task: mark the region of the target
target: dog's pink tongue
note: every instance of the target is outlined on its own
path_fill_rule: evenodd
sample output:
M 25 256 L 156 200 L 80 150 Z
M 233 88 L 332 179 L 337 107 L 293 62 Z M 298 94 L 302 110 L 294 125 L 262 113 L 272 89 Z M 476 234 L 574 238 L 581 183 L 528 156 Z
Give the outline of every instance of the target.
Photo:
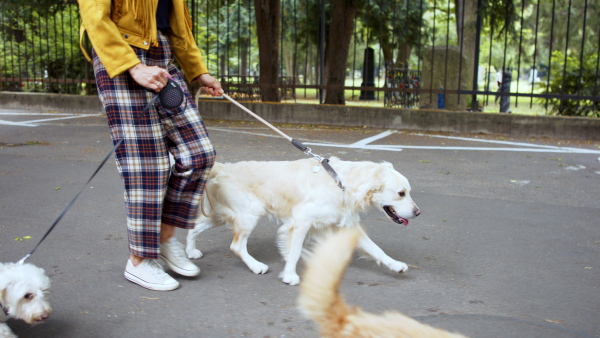
M 404 218 L 402 218 L 400 217 L 401 220 L 404 225 L 407 226 L 409 225 L 409 220 Z

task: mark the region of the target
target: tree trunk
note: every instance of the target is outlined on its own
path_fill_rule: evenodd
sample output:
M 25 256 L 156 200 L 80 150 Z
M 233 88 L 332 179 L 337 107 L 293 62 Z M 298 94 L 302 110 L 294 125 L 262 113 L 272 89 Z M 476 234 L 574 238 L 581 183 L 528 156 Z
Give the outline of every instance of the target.
M 457 32 L 459 48 L 461 48 L 462 43 L 462 54 L 467 60 L 466 64 L 459 65 L 464 68 L 467 67 L 470 71 L 471 76 L 476 76 L 478 72 L 474 72 L 475 62 L 476 40 L 477 5 L 478 1 L 476 0 L 455 0 Z M 467 80 L 469 84 L 473 83 L 473 78 Z M 477 88 L 472 88 L 472 90 L 477 90 Z
M 380 43 L 381 49 L 385 63 L 386 64 L 392 67 L 396 66 L 395 65 L 393 56 L 393 52 L 392 48 L 393 48 L 389 43 L 388 45 L 387 40 L 380 39 Z
M 249 51 L 249 41 L 247 38 L 243 38 L 241 39 L 240 40 L 240 61 L 239 59 L 240 65 L 240 75 L 243 76 L 248 76 L 249 64 L 248 65 Z
M 396 66 L 399 67 L 405 68 L 409 68 L 409 64 L 412 47 L 408 44 L 401 44 L 398 49 L 396 61 Z
M 357 10 L 357 5 L 355 0 L 333 0 L 329 39 L 325 57 L 327 73 L 327 86 L 340 86 L 341 88 L 328 89 L 324 104 L 344 104 L 345 102 L 343 85 L 345 85 L 347 60 L 349 51 L 350 43 L 352 37 L 354 20 Z
M 262 101 L 267 102 L 279 102 L 279 96 L 276 86 L 278 82 L 279 46 L 280 26 L 281 22 L 280 18 L 281 6 L 280 0 L 254 0 L 258 42 L 259 48 L 259 57 L 260 61 L 259 66 L 260 76 L 259 81 Z

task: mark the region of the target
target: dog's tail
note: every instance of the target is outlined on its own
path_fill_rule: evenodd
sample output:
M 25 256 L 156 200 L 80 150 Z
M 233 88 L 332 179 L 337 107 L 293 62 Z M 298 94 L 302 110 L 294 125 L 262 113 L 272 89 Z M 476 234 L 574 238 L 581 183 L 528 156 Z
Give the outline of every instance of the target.
M 213 204 L 212 204 L 208 190 L 208 188 L 210 184 L 206 184 L 205 187 L 204 191 L 201 197 L 200 205 L 200 209 L 203 216 L 209 218 L 212 216 L 213 212 Z M 208 213 L 205 209 L 205 200 L 207 200 L 210 207 L 210 208 Z
M 299 310 L 307 317 L 312 319 L 319 324 L 321 328 L 327 327 L 331 328 L 340 327 L 344 324 L 344 318 L 352 311 L 339 292 L 339 286 L 343 275 L 361 235 L 361 231 L 357 228 L 341 230 L 328 236 L 319 242 L 312 253 L 306 254 L 306 269 L 300 287 L 300 295 L 298 301 Z
M 212 217 L 213 211 L 213 206 L 208 190 L 211 185 L 215 179 L 215 177 L 219 171 L 223 164 L 218 163 L 214 163 L 214 164 L 209 173 L 208 178 L 208 182 L 205 184 L 204 191 L 201 198 L 200 204 L 200 208 L 202 215 L 208 218 Z M 208 213 L 206 210 L 205 207 L 205 200 L 207 200 L 210 208 Z

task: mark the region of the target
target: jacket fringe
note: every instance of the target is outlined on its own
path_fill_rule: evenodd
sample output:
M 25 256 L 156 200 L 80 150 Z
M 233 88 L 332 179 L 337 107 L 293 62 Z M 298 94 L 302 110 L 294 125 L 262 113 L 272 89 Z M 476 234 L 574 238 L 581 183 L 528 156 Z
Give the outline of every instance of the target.
M 157 4 L 158 0 L 112 0 L 111 11 L 111 19 L 117 23 L 125 11 L 131 10 L 135 19 L 140 21 L 140 26 L 142 27 L 143 31 L 147 33 L 149 42 L 153 46 L 158 46 L 157 32 L 155 27 L 149 27 L 153 21 L 153 19 L 156 15 Z

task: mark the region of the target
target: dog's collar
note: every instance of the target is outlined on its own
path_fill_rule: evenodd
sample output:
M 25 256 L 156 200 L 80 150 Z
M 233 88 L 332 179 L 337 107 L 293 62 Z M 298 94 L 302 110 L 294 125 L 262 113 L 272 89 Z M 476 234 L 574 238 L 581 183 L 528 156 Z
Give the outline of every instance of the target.
M 329 159 L 321 157 L 322 156 L 312 153 L 311 149 L 303 144 L 299 141 L 295 139 L 290 139 L 292 144 L 297 148 L 306 154 L 313 156 L 313 158 L 319 162 L 326 171 L 336 182 L 339 188 L 344 192 L 345 188 L 339 177 L 333 168 L 329 164 Z
M 328 159 L 322 159 L 321 164 L 325 169 L 330 176 L 335 180 L 337 184 L 340 189 L 345 190 L 345 188 L 339 177 L 335 171 L 331 166 Z

